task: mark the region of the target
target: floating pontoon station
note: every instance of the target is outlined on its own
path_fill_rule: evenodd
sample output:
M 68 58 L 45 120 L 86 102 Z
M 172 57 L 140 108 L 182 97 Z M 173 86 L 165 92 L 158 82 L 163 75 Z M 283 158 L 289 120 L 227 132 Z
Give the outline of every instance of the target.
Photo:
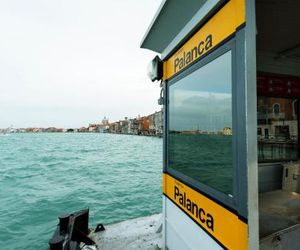
M 108 249 L 119 249 L 214 250 L 221 249 L 244 250 L 300 250 L 300 72 L 300 0 L 163 0 L 140 46 L 156 52 L 161 56 L 156 56 L 149 65 L 149 75 L 152 81 L 160 80 L 161 94 L 158 102 L 164 106 L 163 200 L 162 233 L 160 229 L 159 215 L 132 220 L 104 227 L 99 224 L 92 233 L 88 227 L 88 209 L 59 217 L 60 222 L 49 244 L 51 250 Z
M 150 63 L 149 74 L 153 81 L 160 80 L 162 89 L 159 103 L 164 104 L 164 118 L 165 122 L 164 141 L 163 190 L 163 248 L 171 250 L 199 249 L 204 250 L 227 249 L 241 250 L 270 249 L 300 250 L 300 149 L 299 145 L 300 123 L 299 107 L 300 87 L 300 0 L 196 0 L 182 1 L 164 0 L 161 5 L 142 41 L 141 47 L 161 54 Z

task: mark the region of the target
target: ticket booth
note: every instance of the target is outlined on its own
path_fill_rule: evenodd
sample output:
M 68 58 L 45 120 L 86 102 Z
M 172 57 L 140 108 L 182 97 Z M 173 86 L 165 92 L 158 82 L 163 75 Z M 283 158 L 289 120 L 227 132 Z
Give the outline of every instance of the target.
M 164 0 L 161 5 L 142 41 L 141 46 L 161 54 L 151 62 L 150 75 L 153 80 L 161 80 L 162 93 L 160 100 L 164 108 L 163 217 L 164 215 L 163 233 L 165 249 L 175 250 L 196 249 L 210 250 L 217 249 L 280 249 L 293 250 L 300 249 L 300 157 L 299 136 L 300 60 L 300 2 L 296 0 L 287 1 L 273 0 L 218 0 L 176 1 Z

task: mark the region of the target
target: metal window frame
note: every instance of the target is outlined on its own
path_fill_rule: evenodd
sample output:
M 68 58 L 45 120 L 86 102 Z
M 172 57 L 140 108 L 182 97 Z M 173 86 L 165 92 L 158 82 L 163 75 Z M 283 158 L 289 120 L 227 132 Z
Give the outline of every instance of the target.
M 246 25 L 239 35 L 241 36 L 242 41 L 237 44 L 242 53 L 241 63 L 242 71 L 240 72 L 242 83 L 241 81 L 244 90 L 243 94 L 244 100 L 244 110 L 245 118 L 243 118 L 244 124 L 244 148 L 245 146 L 244 160 L 241 161 L 246 165 L 241 171 L 245 176 L 245 184 L 241 183 L 241 188 L 244 188 L 246 192 L 245 197 L 240 197 L 245 199 L 244 201 L 248 206 L 239 208 L 242 212 L 247 214 L 248 222 L 248 249 L 259 249 L 259 224 L 258 201 L 258 172 L 257 149 L 257 102 L 256 83 L 257 81 L 256 76 L 257 72 L 256 65 L 256 27 L 255 0 L 245 0 L 246 4 Z
M 164 163 L 164 172 L 169 174 L 206 196 L 233 212 L 246 221 L 247 219 L 247 166 L 245 158 L 243 159 L 239 154 L 245 155 L 246 153 L 245 139 L 243 127 L 245 123 L 245 119 L 240 120 L 239 112 L 245 112 L 245 99 L 241 98 L 243 89 L 239 86 L 244 84 L 238 84 L 244 77 L 244 66 L 239 62 L 238 58 L 245 58 L 244 50 L 237 44 L 244 43 L 244 31 L 238 31 L 236 35 L 219 46 L 203 58 L 180 73 L 164 83 L 164 89 L 165 97 L 164 114 L 165 120 L 164 129 Z M 231 51 L 232 89 L 232 119 L 233 139 L 232 143 L 233 151 L 233 198 L 211 187 L 197 181 L 173 169 L 168 168 L 168 137 L 169 113 L 169 107 L 168 103 L 169 99 L 169 87 L 187 76 L 208 64 L 229 51 Z M 238 35 L 239 32 L 243 33 Z

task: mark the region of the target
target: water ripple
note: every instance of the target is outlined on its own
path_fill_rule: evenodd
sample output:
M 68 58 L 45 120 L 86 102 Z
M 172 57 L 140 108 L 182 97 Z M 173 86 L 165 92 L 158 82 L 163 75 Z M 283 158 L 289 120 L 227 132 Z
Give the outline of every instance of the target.
M 56 224 L 58 214 L 90 207 L 91 227 L 100 222 L 109 223 L 160 212 L 161 208 L 161 192 L 162 140 L 157 138 L 121 135 L 99 134 L 13 134 L 0 137 L 0 205 L 0 241 L 7 250 L 28 249 L 46 249 L 48 241 L 52 234 Z

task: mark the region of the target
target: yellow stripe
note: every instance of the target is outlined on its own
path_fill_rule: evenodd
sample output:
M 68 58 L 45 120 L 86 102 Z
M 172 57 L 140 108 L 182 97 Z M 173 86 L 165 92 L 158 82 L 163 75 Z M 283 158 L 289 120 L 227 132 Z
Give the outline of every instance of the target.
M 231 0 L 220 10 L 195 34 L 173 55 L 164 63 L 164 80 L 167 80 L 175 74 L 181 71 L 189 65 L 204 55 L 223 41 L 228 37 L 233 34 L 239 26 L 245 23 L 245 0 Z
M 163 174 L 163 191 L 165 195 L 175 203 L 211 235 L 229 249 L 242 250 L 248 249 L 248 225 L 239 219 L 238 216 L 215 202 L 167 174 Z

